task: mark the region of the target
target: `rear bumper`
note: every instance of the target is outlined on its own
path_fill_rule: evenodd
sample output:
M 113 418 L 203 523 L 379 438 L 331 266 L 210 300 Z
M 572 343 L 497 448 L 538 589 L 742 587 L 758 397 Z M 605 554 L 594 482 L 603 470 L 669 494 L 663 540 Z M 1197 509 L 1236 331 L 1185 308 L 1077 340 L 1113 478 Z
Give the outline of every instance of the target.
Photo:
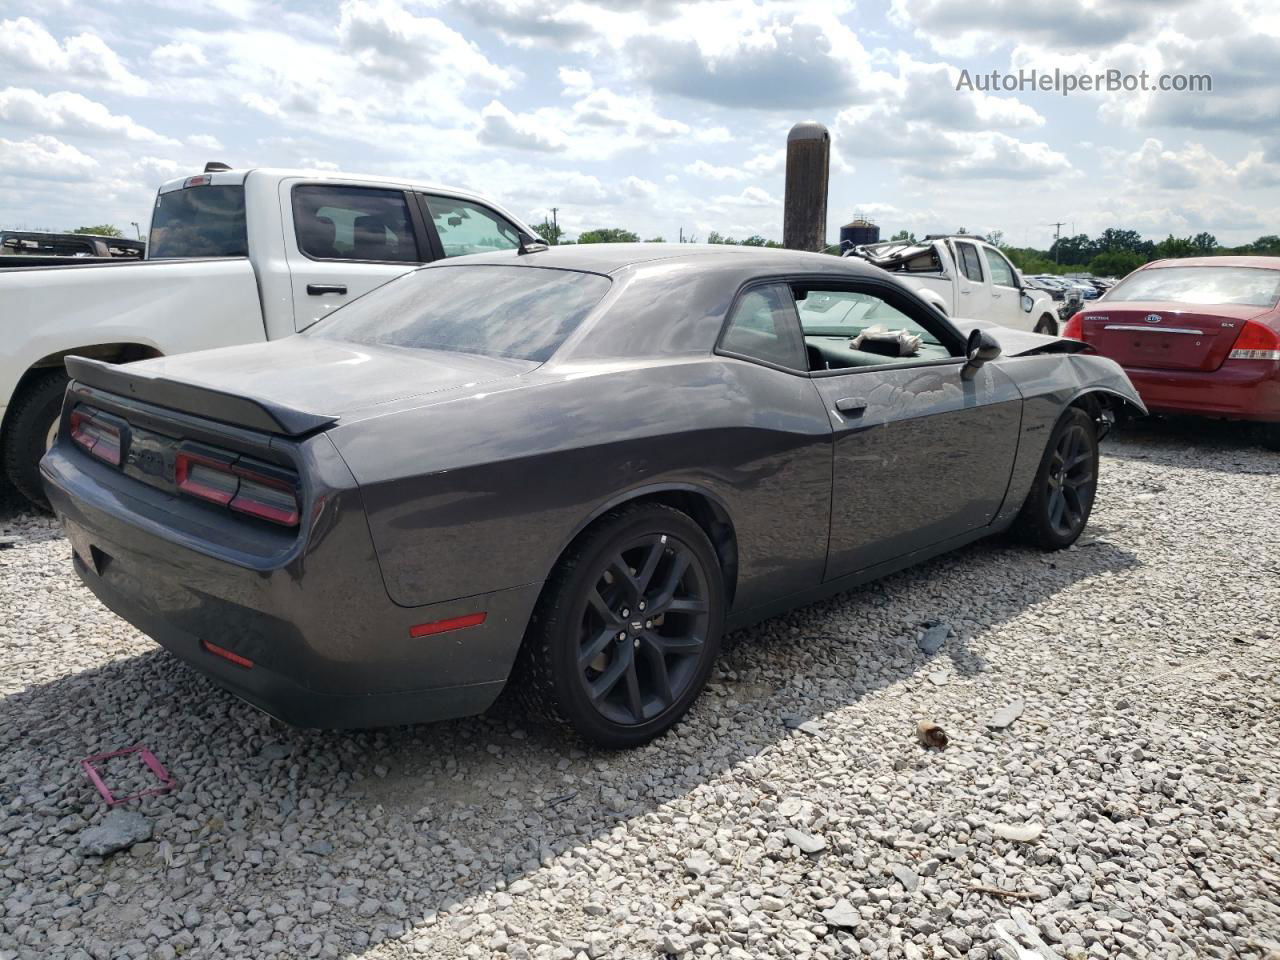
M 1280 362 L 1228 360 L 1218 370 L 1210 372 L 1166 370 L 1126 367 L 1126 372 L 1151 412 L 1184 414 L 1270 422 L 1280 421 Z
M 387 595 L 373 552 L 358 495 L 332 491 L 304 546 L 273 568 L 253 568 L 231 562 L 171 536 L 167 528 L 148 521 L 146 503 L 131 498 L 124 483 L 113 487 L 110 472 L 56 446 L 42 463 L 46 492 L 72 544 L 76 573 L 108 608 L 235 695 L 290 724 L 326 728 L 371 727 L 438 720 L 482 712 L 494 701 L 505 682 L 541 585 L 534 584 L 418 607 L 398 607 Z M 480 612 L 487 614 L 482 624 L 429 636 L 411 637 L 410 627 Z M 206 642 L 252 663 L 246 667 L 207 650 Z

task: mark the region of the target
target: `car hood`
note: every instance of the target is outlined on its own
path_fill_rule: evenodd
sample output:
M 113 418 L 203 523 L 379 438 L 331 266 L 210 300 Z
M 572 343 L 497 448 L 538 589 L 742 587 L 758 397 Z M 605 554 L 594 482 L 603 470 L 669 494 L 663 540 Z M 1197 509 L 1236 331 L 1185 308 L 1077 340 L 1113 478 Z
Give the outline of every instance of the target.
M 1008 356 L 1022 356 L 1040 353 L 1076 353 L 1088 350 L 1088 345 L 1076 340 L 1034 333 L 1000 325 L 989 321 L 957 318 L 952 318 L 952 324 L 966 336 L 974 329 L 986 330 L 1001 346 L 1002 353 Z
M 167 398 L 230 397 L 252 401 L 274 413 L 283 411 L 345 421 L 375 412 L 394 402 L 476 388 L 525 374 L 541 365 L 533 361 L 408 348 L 367 345 L 312 336 L 295 336 L 272 342 L 236 346 L 143 361 L 117 369 L 132 382 L 129 393 L 152 392 L 161 403 Z M 116 383 L 102 383 L 104 389 L 120 389 Z M 86 372 L 82 361 L 73 376 Z M 111 372 L 100 372 L 96 376 L 112 377 Z M 191 406 L 180 401 L 172 405 Z

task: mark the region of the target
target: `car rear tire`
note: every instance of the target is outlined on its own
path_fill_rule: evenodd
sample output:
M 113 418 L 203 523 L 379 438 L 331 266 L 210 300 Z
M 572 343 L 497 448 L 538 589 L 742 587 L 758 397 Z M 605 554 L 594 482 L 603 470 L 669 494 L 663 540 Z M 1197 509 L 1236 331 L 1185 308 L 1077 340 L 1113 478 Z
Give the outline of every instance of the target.
M 42 509 L 48 508 L 39 473 L 39 462 L 48 448 L 57 424 L 68 379 L 62 370 L 50 369 L 29 378 L 9 408 L 3 438 L 3 464 L 5 472 L 14 487 L 34 505 Z
M 1056 321 L 1050 316 L 1046 314 L 1042 316 L 1036 325 L 1033 332 L 1049 336 L 1057 336 L 1058 332 L 1058 326 Z
M 527 707 L 569 727 L 587 742 L 610 748 L 634 747 L 660 736 L 685 714 L 703 689 L 720 647 L 726 593 L 716 553 L 703 530 L 686 514 L 665 505 L 649 503 L 622 507 L 604 516 L 570 547 L 547 581 L 531 619 L 513 679 L 516 697 Z
M 1026 500 L 1015 523 L 1014 532 L 1024 541 L 1048 550 L 1064 549 L 1076 541 L 1086 527 L 1095 500 L 1099 462 L 1097 432 L 1093 419 L 1080 408 L 1071 407 L 1062 415 L 1051 434 Z

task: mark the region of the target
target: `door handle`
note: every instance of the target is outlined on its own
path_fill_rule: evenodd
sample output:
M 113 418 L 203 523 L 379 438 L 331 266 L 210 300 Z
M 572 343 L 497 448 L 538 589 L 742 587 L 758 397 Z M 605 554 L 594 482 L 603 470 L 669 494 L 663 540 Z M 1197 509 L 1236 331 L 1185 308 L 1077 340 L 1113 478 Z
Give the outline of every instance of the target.
M 997 299 L 1001 298 L 1002 295 L 999 294 L 992 291 L 991 296 L 993 299 Z
M 963 289 L 958 292 L 962 295 L 970 295 L 971 291 L 967 289 Z
M 858 398 L 842 398 L 837 400 L 835 405 L 836 409 L 839 413 L 846 414 L 850 416 L 859 416 L 864 413 L 868 404 L 865 398 L 856 397 Z
M 338 283 L 323 284 L 325 283 L 309 283 L 306 288 L 308 295 L 317 296 L 328 294 L 346 295 L 347 291 L 347 285 Z

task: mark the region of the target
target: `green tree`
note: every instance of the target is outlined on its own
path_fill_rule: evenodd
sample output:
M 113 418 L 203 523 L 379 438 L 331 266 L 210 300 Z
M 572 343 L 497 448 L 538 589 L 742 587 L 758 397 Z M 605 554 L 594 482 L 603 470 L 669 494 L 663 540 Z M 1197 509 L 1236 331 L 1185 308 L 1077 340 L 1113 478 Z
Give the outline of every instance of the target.
M 1144 264 L 1148 260 L 1142 254 L 1131 250 L 1113 250 L 1100 253 L 1091 260 L 1088 265 L 1089 272 L 1096 276 L 1108 276 L 1123 277 Z
M 987 242 L 999 248 L 1003 246 L 1003 231 L 997 230 L 992 230 L 987 236 Z
M 73 230 L 72 233 L 81 234 L 97 235 L 116 238 L 123 237 L 123 232 L 118 228 L 113 225 L 107 224 L 92 226 L 82 226 Z
M 1215 236 L 1206 231 L 1200 233 L 1193 237 L 1191 241 L 1197 252 L 1203 255 L 1211 255 L 1219 246 Z
M 889 238 L 892 241 L 896 241 L 905 242 L 913 244 L 918 243 L 915 234 L 904 229 L 899 231 Z
M 1170 234 L 1164 240 L 1155 245 L 1155 256 L 1159 259 L 1189 257 L 1197 254 L 1197 249 L 1191 238 L 1176 237 Z
M 581 244 L 600 243 L 632 243 L 639 242 L 639 236 L 633 232 L 620 228 L 600 228 L 581 232 L 577 242 Z
M 665 238 L 661 235 L 654 237 L 647 240 L 644 242 L 651 243 L 666 243 Z
M 759 235 L 753 235 L 743 240 L 741 245 L 757 247 L 763 247 L 767 246 L 768 242 L 765 238 Z
M 1247 252 L 1258 254 L 1268 254 L 1275 255 L 1280 254 L 1280 236 L 1274 235 L 1265 235 L 1242 248 Z
M 1081 234 L 1071 237 L 1061 237 L 1055 241 L 1049 252 L 1050 258 L 1059 264 L 1083 266 L 1092 260 L 1097 254 L 1101 252 L 1097 244 L 1085 234 Z
M 544 221 L 533 229 L 548 245 L 559 245 L 563 232 L 563 228 L 559 227 L 548 219 L 544 217 Z
M 731 237 L 723 235 L 716 231 L 710 231 L 705 242 L 711 244 L 723 244 L 730 245 L 738 243 Z

